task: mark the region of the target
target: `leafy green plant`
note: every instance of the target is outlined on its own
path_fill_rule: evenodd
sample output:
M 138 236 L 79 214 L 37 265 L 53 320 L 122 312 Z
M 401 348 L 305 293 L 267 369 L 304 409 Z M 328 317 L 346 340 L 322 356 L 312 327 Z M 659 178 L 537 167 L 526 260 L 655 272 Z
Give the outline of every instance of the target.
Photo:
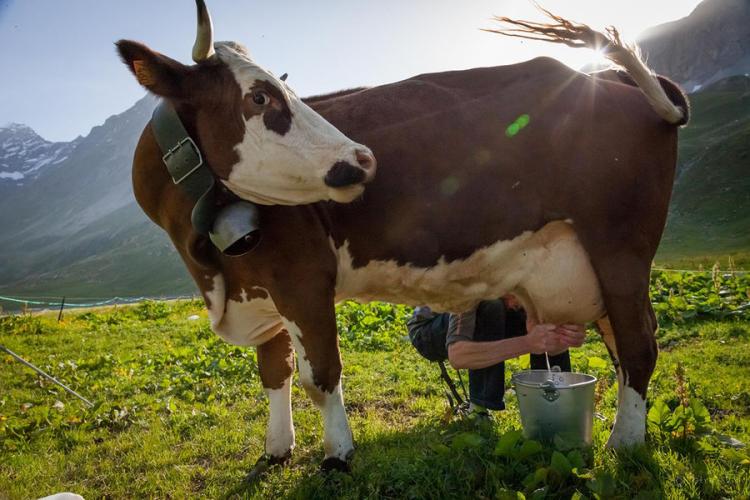
M 161 301 L 145 300 L 136 306 L 133 310 L 134 314 L 141 320 L 156 320 L 163 319 L 169 316 L 171 312 L 170 308 L 166 302 Z
M 656 432 L 675 438 L 686 440 L 691 437 L 702 436 L 712 431 L 710 414 L 707 408 L 698 398 L 690 396 L 684 366 L 678 362 L 675 372 L 677 404 L 671 408 L 664 399 L 659 399 L 653 404 L 648 413 L 647 420 L 650 427 Z
M 404 344 L 407 333 L 406 322 L 409 318 L 412 310 L 406 306 L 375 302 L 361 305 L 348 300 L 337 307 L 337 326 L 340 337 L 340 344 L 344 347 L 367 350 L 392 350 L 398 346 Z
M 692 436 L 699 436 L 711 431 L 711 420 L 709 412 L 703 403 L 696 399 L 691 399 L 687 406 L 679 404 L 672 408 L 661 398 L 653 404 L 648 413 L 648 422 L 654 431 L 666 434 L 674 438 L 686 439 Z
M 0 317 L 0 334 L 7 335 L 39 335 L 46 332 L 59 330 L 59 326 L 43 321 L 39 316 L 24 314 L 12 315 Z
M 696 320 L 734 318 L 746 320 L 750 319 L 750 275 L 729 273 L 723 275 L 716 265 L 711 273 L 687 273 L 657 270 L 652 272 L 650 293 L 653 306 L 660 323 L 664 324 L 675 323 L 683 323 Z

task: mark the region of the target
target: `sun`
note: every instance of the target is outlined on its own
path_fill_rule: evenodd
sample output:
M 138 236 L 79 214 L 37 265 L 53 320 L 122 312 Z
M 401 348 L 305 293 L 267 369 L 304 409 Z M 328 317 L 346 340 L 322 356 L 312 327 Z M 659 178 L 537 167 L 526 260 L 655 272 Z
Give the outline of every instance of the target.
M 604 49 L 600 49 L 596 50 L 590 50 L 588 55 L 589 57 L 588 64 L 598 67 L 601 66 L 607 66 L 611 64 L 611 61 L 606 57 Z

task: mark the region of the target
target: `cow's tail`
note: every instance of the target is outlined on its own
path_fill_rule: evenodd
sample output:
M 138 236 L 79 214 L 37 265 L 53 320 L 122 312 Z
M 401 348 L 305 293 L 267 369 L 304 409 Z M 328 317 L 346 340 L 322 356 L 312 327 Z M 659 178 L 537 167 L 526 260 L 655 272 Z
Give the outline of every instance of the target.
M 572 22 L 539 7 L 554 22 L 548 23 L 540 23 L 528 21 L 515 20 L 505 17 L 496 17 L 495 20 L 510 26 L 507 28 L 487 31 L 509 36 L 560 43 L 576 48 L 587 48 L 602 51 L 607 58 L 625 70 L 644 94 L 655 111 L 666 121 L 675 125 L 684 125 L 688 120 L 689 112 L 687 99 L 677 86 L 668 80 L 653 74 L 640 57 L 637 45 L 624 44 L 617 30 L 613 27 L 608 27 L 604 33 L 599 32 L 584 24 Z

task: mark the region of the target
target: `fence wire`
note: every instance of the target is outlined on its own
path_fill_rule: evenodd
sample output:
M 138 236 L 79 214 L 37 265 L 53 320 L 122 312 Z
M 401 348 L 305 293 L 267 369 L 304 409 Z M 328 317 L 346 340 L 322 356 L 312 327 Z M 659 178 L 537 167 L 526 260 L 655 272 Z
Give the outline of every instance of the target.
M 105 300 L 83 303 L 69 302 L 69 298 L 62 299 L 55 301 L 50 301 L 36 300 L 48 297 L 35 297 L 31 298 L 23 297 L 18 297 L 0 296 L 0 302 L 8 302 L 17 304 L 57 308 L 64 304 L 64 308 L 84 308 L 120 304 L 130 304 L 144 301 L 145 300 L 166 300 L 191 299 L 195 296 L 190 295 L 186 296 L 180 296 L 156 297 L 150 296 L 128 297 L 121 297 L 117 296 Z M 85 298 L 76 298 L 82 300 Z

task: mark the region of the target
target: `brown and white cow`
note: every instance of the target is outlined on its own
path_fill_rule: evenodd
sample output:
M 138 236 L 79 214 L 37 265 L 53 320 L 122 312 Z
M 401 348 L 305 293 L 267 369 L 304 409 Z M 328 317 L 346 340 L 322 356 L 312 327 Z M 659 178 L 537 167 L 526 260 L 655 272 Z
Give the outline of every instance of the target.
M 172 103 L 218 179 L 239 196 L 258 203 L 263 237 L 256 249 L 241 257 L 225 257 L 191 227 L 192 200 L 170 180 L 150 125 L 146 126 L 135 152 L 133 178 L 136 198 L 148 216 L 168 233 L 205 298 L 213 330 L 230 343 L 257 346 L 261 378 L 271 403 L 265 446 L 267 454 L 280 461 L 295 447 L 289 392 L 296 350 L 302 384 L 324 416 L 325 467 L 343 467 L 354 446 L 344 407 L 334 305 L 343 298 L 429 305 L 435 310 L 465 311 L 481 300 L 513 293 L 537 320 L 547 322 L 597 322 L 619 373 L 618 415 L 608 443 L 613 447 L 644 442 L 647 386 L 656 361 L 655 318 L 648 295 L 650 265 L 663 231 L 675 171 L 678 126 L 688 121 L 686 97 L 671 82 L 655 77 L 612 32 L 609 37 L 558 18 L 551 25 L 521 24 L 522 33 L 571 44 L 606 45 L 609 56 L 628 71 L 584 75 L 546 57 L 508 66 L 420 75 L 400 82 L 300 101 L 284 82 L 258 67 L 236 43 L 209 43 L 199 29 L 198 64 L 187 67 L 134 42 L 119 41 L 120 55 L 144 86 Z M 364 190 L 363 182 L 372 179 L 373 151 L 379 161 L 378 173 Z

